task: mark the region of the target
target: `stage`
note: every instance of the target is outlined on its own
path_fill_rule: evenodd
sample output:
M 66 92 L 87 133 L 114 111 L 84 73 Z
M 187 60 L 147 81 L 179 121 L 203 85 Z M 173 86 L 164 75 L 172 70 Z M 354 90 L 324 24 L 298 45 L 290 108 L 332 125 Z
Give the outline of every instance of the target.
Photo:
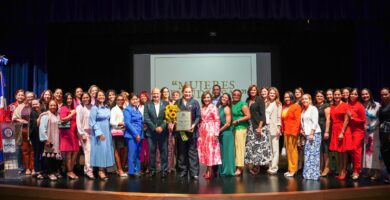
M 122 178 L 112 174 L 108 181 L 93 180 L 89 180 L 83 177 L 78 180 L 70 180 L 63 178 L 55 182 L 48 180 L 39 180 L 29 177 L 23 177 L 19 180 L 8 180 L 0 179 L 0 195 L 2 199 L 70 199 L 74 200 L 91 199 L 97 200 L 102 199 L 111 199 L 115 198 L 124 199 L 155 199 L 170 199 L 175 198 L 197 199 L 201 198 L 212 199 L 223 199 L 227 198 L 232 199 L 239 198 L 256 199 L 260 198 L 275 199 L 289 199 L 293 198 L 304 199 L 384 199 L 390 198 L 390 185 L 384 185 L 381 180 L 377 181 L 372 181 L 362 178 L 358 181 L 353 181 L 349 179 L 345 181 L 338 181 L 333 176 L 322 178 L 318 181 L 305 180 L 299 176 L 294 178 L 284 178 L 282 171 L 276 175 L 271 176 L 264 173 L 254 176 L 246 173 L 241 177 L 217 177 L 211 180 L 206 180 L 202 178 L 198 180 L 181 180 L 173 173 L 169 174 L 166 179 L 161 179 L 159 175 L 152 177 L 147 176 Z

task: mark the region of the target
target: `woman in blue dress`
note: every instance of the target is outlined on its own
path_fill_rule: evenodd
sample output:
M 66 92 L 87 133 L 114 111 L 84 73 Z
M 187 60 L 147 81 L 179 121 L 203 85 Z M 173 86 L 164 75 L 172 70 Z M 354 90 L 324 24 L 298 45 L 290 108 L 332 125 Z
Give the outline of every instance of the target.
M 106 98 L 104 91 L 100 90 L 97 94 L 96 104 L 91 108 L 89 125 L 90 125 L 92 131 L 91 136 L 91 165 L 94 167 L 98 167 L 99 169 L 98 175 L 101 180 L 107 180 L 108 178 L 105 173 L 105 168 L 110 167 L 114 165 L 114 153 L 110 128 L 110 109 L 105 103 Z
M 140 174 L 141 163 L 140 160 L 140 154 L 142 146 L 143 132 L 143 118 L 141 113 L 138 107 L 139 103 L 139 99 L 137 95 L 134 94 L 128 98 L 130 98 L 130 105 L 124 109 L 124 115 L 125 131 L 124 135 L 128 148 L 128 174 L 131 176 L 139 176 Z

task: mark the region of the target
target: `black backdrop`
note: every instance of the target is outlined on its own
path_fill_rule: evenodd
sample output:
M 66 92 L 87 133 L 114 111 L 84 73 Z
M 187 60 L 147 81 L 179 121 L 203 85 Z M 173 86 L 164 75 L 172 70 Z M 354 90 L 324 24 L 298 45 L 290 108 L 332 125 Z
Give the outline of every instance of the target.
M 191 21 L 169 21 L 118 23 L 97 23 L 54 25 L 49 28 L 49 39 L 49 85 L 53 88 L 59 87 L 69 90 L 79 86 L 86 88 L 92 84 L 96 84 L 105 89 L 110 88 L 132 90 L 133 54 L 142 53 L 196 53 L 219 52 L 253 52 L 272 51 L 272 84 L 285 90 L 300 86 L 312 93 L 316 89 L 323 89 L 346 86 L 353 86 L 356 75 L 354 71 L 354 47 L 353 26 L 347 22 L 297 21 L 299 22 L 274 21 L 270 22 L 255 20 L 250 21 L 230 20 L 193 20 Z M 67 71 L 68 76 L 56 75 L 59 69 Z M 217 36 L 210 36 L 210 32 L 214 32 Z

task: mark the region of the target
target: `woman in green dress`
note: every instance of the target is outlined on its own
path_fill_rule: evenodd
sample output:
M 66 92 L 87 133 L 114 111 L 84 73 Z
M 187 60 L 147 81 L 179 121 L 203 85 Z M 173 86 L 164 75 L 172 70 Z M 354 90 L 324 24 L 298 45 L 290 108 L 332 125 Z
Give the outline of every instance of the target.
M 244 101 L 241 101 L 242 94 L 240 90 L 236 89 L 232 93 L 232 114 L 233 118 L 232 122 L 234 135 L 235 147 L 235 159 L 236 171 L 234 175 L 239 176 L 242 174 L 244 166 L 245 147 L 247 134 L 248 121 L 250 118 L 250 113 L 249 109 L 247 105 Z
M 235 155 L 234 137 L 233 132 L 233 127 L 231 124 L 232 119 L 231 102 L 231 96 L 225 92 L 220 99 L 219 105 L 219 112 L 221 124 L 220 131 L 219 141 L 222 161 L 222 165 L 219 165 L 219 172 L 221 176 L 235 176 L 235 159 L 233 155 Z

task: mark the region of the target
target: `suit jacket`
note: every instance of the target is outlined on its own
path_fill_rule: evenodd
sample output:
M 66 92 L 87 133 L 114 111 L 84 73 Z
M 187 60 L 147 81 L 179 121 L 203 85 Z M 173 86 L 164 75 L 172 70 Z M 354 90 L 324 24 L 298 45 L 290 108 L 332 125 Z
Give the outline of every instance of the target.
M 281 105 L 277 105 L 276 102 L 272 102 L 266 109 L 266 112 L 269 112 L 269 118 L 267 118 L 267 124 L 269 124 L 270 128 L 270 134 L 274 136 L 278 135 L 277 134 L 277 131 L 281 125 L 281 121 L 282 107 Z
M 155 128 L 160 127 L 162 127 L 164 131 L 163 132 L 164 135 L 166 131 L 167 124 L 165 120 L 165 108 L 168 104 L 169 103 L 161 100 L 160 101 L 160 108 L 158 116 L 157 117 L 156 110 L 154 104 L 155 103 L 151 101 L 146 103 L 145 105 L 144 112 L 144 121 L 147 126 L 148 126 L 148 130 L 146 134 L 146 135 L 150 137 L 155 132 Z
M 135 139 L 137 136 L 138 134 L 143 140 L 143 128 L 142 115 L 140 111 L 136 108 L 130 105 L 124 109 L 124 113 L 125 130 L 124 137 L 127 138 Z
M 297 103 L 293 103 L 295 104 L 290 105 L 287 112 L 285 117 L 282 116 L 282 132 L 285 134 L 289 135 L 298 136 L 300 132 L 301 128 L 301 114 L 302 110 L 300 105 Z M 285 109 L 287 108 L 282 108 Z

